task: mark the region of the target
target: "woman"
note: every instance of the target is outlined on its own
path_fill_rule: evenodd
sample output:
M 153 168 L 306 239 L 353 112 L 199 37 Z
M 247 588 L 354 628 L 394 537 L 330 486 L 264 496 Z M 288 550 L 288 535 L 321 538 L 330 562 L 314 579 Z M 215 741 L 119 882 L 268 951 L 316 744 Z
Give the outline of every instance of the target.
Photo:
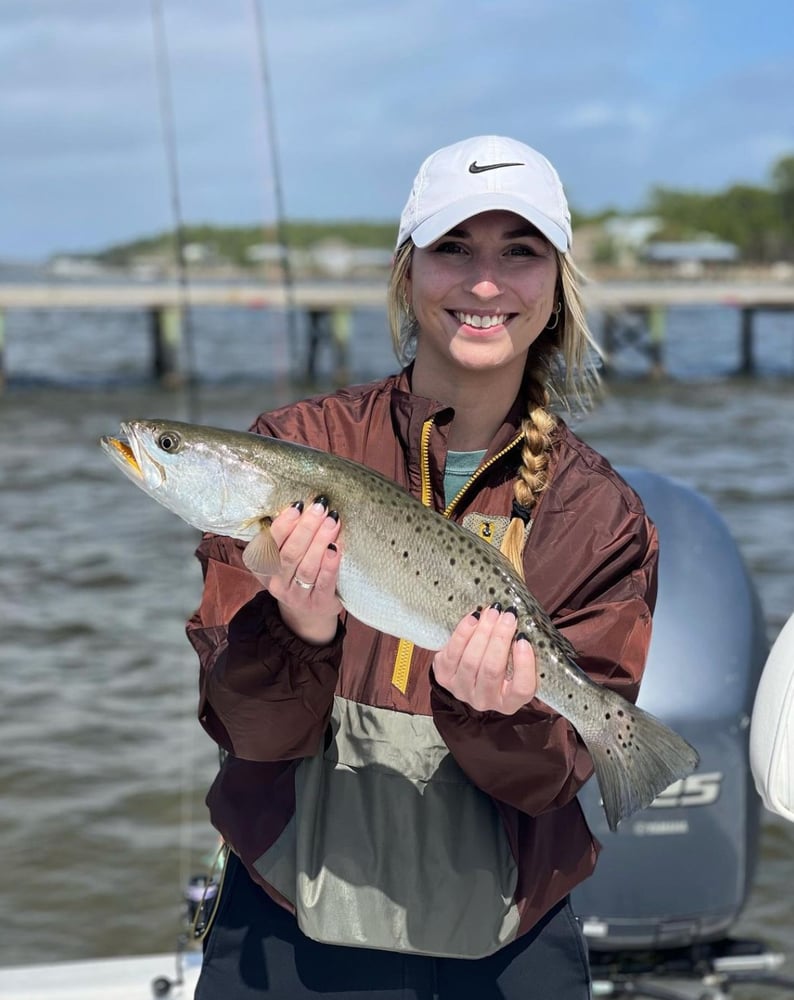
M 212 819 L 231 850 L 197 994 L 197 998 L 301 997 L 582 998 L 589 996 L 587 952 L 567 899 L 571 889 L 592 872 L 598 853 L 575 796 L 593 768 L 571 724 L 535 699 L 535 655 L 509 607 L 473 608 L 441 650 L 426 651 L 373 631 L 344 613 L 334 592 L 345 531 L 324 497 L 300 497 L 271 524 L 283 567 L 263 588 L 243 567 L 240 543 L 208 536 L 197 551 L 206 576 L 202 604 L 188 628 L 202 666 L 200 717 L 206 730 L 229 754 L 208 796 Z M 259 417 L 252 429 L 345 455 L 386 474 L 428 504 L 501 547 L 574 647 L 583 670 L 634 700 L 648 647 L 656 583 L 657 538 L 638 498 L 603 459 L 574 435 L 549 407 L 552 392 L 581 402 L 590 386 L 592 347 L 570 262 L 570 217 L 559 177 L 544 157 L 515 140 L 485 135 L 443 148 L 424 161 L 403 212 L 389 292 L 390 323 L 402 373 L 381 381 L 294 404 Z

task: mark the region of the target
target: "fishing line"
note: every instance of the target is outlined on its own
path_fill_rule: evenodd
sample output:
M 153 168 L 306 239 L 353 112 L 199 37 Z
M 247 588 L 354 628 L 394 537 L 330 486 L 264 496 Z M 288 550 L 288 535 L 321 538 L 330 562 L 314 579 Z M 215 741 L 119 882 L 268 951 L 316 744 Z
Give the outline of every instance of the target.
M 299 339 L 294 277 L 289 256 L 289 244 L 285 219 L 274 108 L 268 66 L 265 25 L 260 0 L 251 0 L 255 26 L 255 35 L 262 92 L 262 100 L 270 153 L 276 214 L 276 229 L 280 252 L 280 259 L 286 303 L 286 317 L 291 369 L 294 373 L 297 369 L 297 354 Z
M 192 311 L 190 305 L 189 282 L 184 250 L 184 225 L 182 217 L 176 139 L 172 101 L 168 51 L 162 0 L 152 0 L 151 8 L 156 72 L 160 117 L 168 174 L 174 230 L 174 243 L 178 280 L 178 294 L 185 338 L 187 377 L 184 384 L 186 409 L 188 422 L 198 423 L 200 410 L 196 377 Z M 180 779 L 179 884 L 182 890 L 189 884 L 191 872 L 193 810 L 192 791 L 193 762 L 196 752 L 196 729 L 195 720 L 190 712 L 185 712 L 185 731 L 182 741 L 182 763 Z M 191 704 L 194 683 L 193 672 L 184 670 L 183 705 Z
M 187 376 L 184 383 L 187 420 L 194 423 L 199 421 L 199 406 L 195 360 L 193 320 L 191 305 L 188 272 L 185 255 L 185 237 L 181 206 L 178 161 L 168 47 L 162 0 L 152 0 L 151 9 L 154 44 L 155 68 L 160 120 L 167 168 L 174 232 L 174 250 L 176 263 L 179 306 L 182 315 L 186 357 Z

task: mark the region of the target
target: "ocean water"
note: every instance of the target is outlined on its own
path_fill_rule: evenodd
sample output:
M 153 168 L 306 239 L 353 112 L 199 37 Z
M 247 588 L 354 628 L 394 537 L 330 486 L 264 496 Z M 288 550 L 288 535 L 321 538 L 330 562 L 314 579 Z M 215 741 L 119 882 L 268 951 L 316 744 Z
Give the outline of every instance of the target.
M 104 316 L 58 312 L 9 313 L 6 321 L 8 386 L 0 399 L 0 703 L 4 730 L 0 753 L 0 831 L 5 875 L 0 881 L 0 965 L 171 950 L 181 929 L 181 893 L 189 875 L 202 870 L 217 844 L 202 801 L 217 765 L 217 752 L 195 721 L 197 664 L 184 636 L 184 621 L 198 601 L 201 580 L 193 552 L 198 534 L 131 486 L 103 456 L 96 442 L 128 417 L 165 416 L 245 428 L 257 413 L 308 391 L 289 374 L 300 370 L 303 354 L 287 338 L 284 317 L 258 310 L 197 310 L 191 355 L 198 382 L 191 390 L 165 390 L 149 382 L 149 342 L 145 316 L 131 312 Z M 738 360 L 738 319 L 729 309 L 671 311 L 667 345 L 668 381 L 639 379 L 646 361 L 640 352 L 627 352 L 601 403 L 573 427 L 618 465 L 647 467 L 685 482 L 709 498 L 726 521 L 744 557 L 761 600 L 770 643 L 794 609 L 794 326 L 789 316 L 760 317 L 758 345 L 759 378 L 732 378 Z M 735 932 L 767 941 L 774 949 L 794 953 L 794 826 L 765 813 L 756 881 Z M 350 349 L 350 377 L 359 380 L 394 370 L 383 316 L 375 311 L 355 314 Z M 330 352 L 321 353 L 322 376 L 331 373 Z M 758 997 L 786 996 L 768 989 Z

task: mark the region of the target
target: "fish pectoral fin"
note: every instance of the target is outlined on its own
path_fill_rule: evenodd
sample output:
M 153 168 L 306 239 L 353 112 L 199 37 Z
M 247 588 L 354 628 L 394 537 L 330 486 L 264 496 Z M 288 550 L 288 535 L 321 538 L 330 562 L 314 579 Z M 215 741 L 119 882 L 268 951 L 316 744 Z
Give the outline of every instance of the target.
M 278 546 L 272 536 L 269 525 L 263 525 L 262 529 L 249 543 L 243 551 L 242 559 L 248 570 L 260 580 L 266 579 L 278 572 L 281 564 Z

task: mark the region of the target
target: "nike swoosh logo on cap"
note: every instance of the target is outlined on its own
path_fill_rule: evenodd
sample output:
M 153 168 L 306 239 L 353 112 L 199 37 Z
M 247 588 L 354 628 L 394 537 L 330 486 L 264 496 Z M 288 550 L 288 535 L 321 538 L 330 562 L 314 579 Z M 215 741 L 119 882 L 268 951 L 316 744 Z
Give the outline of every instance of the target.
M 507 162 L 483 165 L 478 165 L 475 159 L 469 166 L 468 171 L 474 174 L 484 172 L 490 170 L 514 166 L 520 166 L 525 165 L 524 163 L 514 162 Z

